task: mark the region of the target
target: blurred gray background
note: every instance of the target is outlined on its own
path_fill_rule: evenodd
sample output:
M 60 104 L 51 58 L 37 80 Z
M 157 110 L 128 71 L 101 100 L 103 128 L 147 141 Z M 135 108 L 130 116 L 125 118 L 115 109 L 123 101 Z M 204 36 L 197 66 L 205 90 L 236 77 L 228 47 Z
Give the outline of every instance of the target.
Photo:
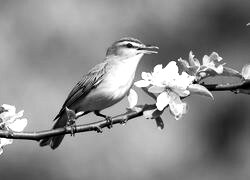
M 172 60 L 176 60 L 180 57 L 187 58 L 191 49 L 200 60 L 204 54 L 209 54 L 213 51 L 218 52 L 230 67 L 240 70 L 244 64 L 249 63 L 250 51 L 250 27 L 245 26 L 250 20 L 250 0 L 209 0 L 121 1 L 45 0 L 26 0 L 20 1 L 0 0 L 0 104 L 6 103 L 16 105 L 18 110 L 24 109 L 29 122 L 26 131 L 33 131 L 49 129 L 52 125 L 52 120 L 56 115 L 69 92 L 82 75 L 88 71 L 91 67 L 103 60 L 106 49 L 112 42 L 122 37 L 130 36 L 140 39 L 143 43 L 158 45 L 161 52 L 157 55 L 144 57 L 137 72 L 137 81 L 142 71 L 150 71 L 156 64 L 161 63 L 165 65 Z M 186 99 L 189 104 L 189 113 L 177 122 L 166 110 L 163 116 L 165 123 L 165 129 L 161 131 L 157 129 L 153 121 L 140 118 L 130 122 L 125 126 L 115 126 L 112 130 L 105 129 L 103 134 L 98 134 L 94 132 L 78 134 L 74 137 L 67 136 L 58 150 L 53 151 L 48 148 L 40 148 L 36 142 L 30 141 L 15 140 L 14 144 L 5 148 L 4 153 L 0 158 L 0 179 L 7 180 L 16 178 L 25 179 L 53 179 L 57 180 L 76 179 L 101 180 L 128 179 L 149 180 L 153 179 L 188 180 L 206 180 L 217 179 L 223 180 L 250 179 L 250 151 L 249 116 L 250 97 L 243 95 L 235 95 L 229 92 L 214 92 L 214 102 L 204 97 L 195 96 Z M 107 115 L 115 115 L 122 113 L 128 104 L 125 98 L 121 103 L 104 111 Z M 141 103 L 152 103 L 152 100 L 136 87 Z M 89 114 L 78 122 L 82 123 L 93 120 L 101 120 Z

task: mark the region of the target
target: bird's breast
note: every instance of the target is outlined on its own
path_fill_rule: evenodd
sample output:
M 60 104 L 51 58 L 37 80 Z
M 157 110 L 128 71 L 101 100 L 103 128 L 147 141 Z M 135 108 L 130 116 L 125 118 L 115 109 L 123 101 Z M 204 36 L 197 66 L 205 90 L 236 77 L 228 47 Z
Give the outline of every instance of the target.
M 102 84 L 106 90 L 106 92 L 109 92 L 113 98 L 121 98 L 125 96 L 132 85 L 134 78 L 137 66 L 141 57 L 142 56 L 135 56 L 135 57 L 122 61 L 114 62 L 114 64 L 111 64 L 111 68 L 108 71 L 104 81 Z
M 101 82 L 97 87 L 92 90 L 91 91 L 87 96 L 85 96 L 83 100 L 79 102 L 81 104 L 77 104 L 77 110 L 80 111 L 86 111 L 101 110 L 111 106 L 118 102 L 125 96 L 132 85 L 134 79 L 135 71 L 141 57 L 142 56 L 140 56 L 133 59 L 126 59 L 126 61 L 110 61 L 108 62 L 108 66 Z

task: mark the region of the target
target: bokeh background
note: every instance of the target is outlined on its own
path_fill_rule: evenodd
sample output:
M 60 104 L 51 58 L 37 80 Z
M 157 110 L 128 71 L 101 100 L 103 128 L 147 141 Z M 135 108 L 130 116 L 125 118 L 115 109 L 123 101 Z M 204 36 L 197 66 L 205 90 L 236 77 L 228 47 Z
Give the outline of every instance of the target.
M 41 1 L 37 0 L 0 0 L 0 103 L 15 104 L 18 110 L 24 109 L 29 122 L 26 131 L 33 131 L 49 129 L 52 125 L 52 120 L 56 115 L 69 92 L 76 82 L 94 65 L 102 61 L 107 47 L 114 41 L 122 37 L 130 36 L 135 37 L 148 44 L 154 44 L 160 46 L 160 53 L 153 56 L 145 56 L 141 62 L 137 72 L 137 81 L 142 71 L 150 71 L 157 64 L 161 63 L 165 65 L 172 60 L 176 60 L 180 57 L 187 58 L 191 49 L 199 60 L 206 54 L 216 51 L 221 55 L 229 66 L 240 71 L 244 64 L 249 63 L 250 51 L 250 27 L 245 26 L 250 20 L 250 0 L 185 0 L 123 1 L 45 0 Z M 14 144 L 5 148 L 4 153 L 0 158 L 0 180 L 16 179 L 44 179 L 51 180 L 81 179 L 96 180 L 128 179 L 149 180 L 153 179 L 190 180 L 206 180 L 217 179 L 223 180 L 250 179 L 250 145 L 249 116 L 250 98 L 245 95 L 236 95 L 230 92 L 214 92 L 214 102 L 204 97 L 195 96 L 186 99 L 189 104 L 189 113 L 177 122 L 166 110 L 163 116 L 166 128 L 162 131 L 157 129 L 153 121 L 140 118 L 129 123 L 125 126 L 116 126 L 110 130 L 105 129 L 103 134 L 98 134 L 94 132 L 78 134 L 74 137 L 67 136 L 60 147 L 53 151 L 48 148 L 40 148 L 36 142 L 30 141 L 15 140 Z M 106 114 L 115 115 L 124 112 L 127 102 L 125 98 L 121 103 L 104 111 Z M 139 92 L 140 103 L 152 103 L 151 99 L 138 89 L 135 90 Z M 82 123 L 99 119 L 89 114 L 78 123 Z

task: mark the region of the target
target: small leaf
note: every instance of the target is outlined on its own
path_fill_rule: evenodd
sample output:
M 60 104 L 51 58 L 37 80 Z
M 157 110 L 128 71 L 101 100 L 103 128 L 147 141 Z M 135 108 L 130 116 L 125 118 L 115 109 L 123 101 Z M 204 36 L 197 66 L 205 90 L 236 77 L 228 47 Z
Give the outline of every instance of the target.
M 241 93 L 250 95 L 250 79 L 249 79 L 245 80 L 245 81 L 241 87 L 241 88 L 235 91 L 237 93 Z
M 137 105 L 138 100 L 138 96 L 135 90 L 131 89 L 130 90 L 128 96 L 129 108 L 131 108 L 135 107 L 136 103 Z
M 241 73 L 245 80 L 246 79 L 250 79 L 250 64 L 245 65 L 242 69 L 242 72 Z
M 162 118 L 160 116 L 162 115 L 163 111 L 159 111 L 156 107 L 155 105 L 145 105 L 144 107 L 143 116 L 147 119 L 154 119 L 156 123 L 157 127 L 157 128 L 162 129 L 164 128 L 164 124 Z
M 224 76 L 229 76 L 242 78 L 242 75 L 237 71 L 231 68 L 227 67 L 223 67 L 223 71 L 222 74 L 219 75 Z
M 154 119 L 160 116 L 163 112 L 158 110 L 155 105 L 149 105 L 145 106 L 143 113 L 143 116 L 147 119 Z
M 156 118 L 155 117 L 155 121 L 158 129 L 161 130 L 164 128 L 164 123 L 161 117 L 160 116 Z
M 205 87 L 201 85 L 197 84 L 192 84 L 188 86 L 188 90 L 192 93 L 190 94 L 196 94 L 206 96 L 212 98 L 214 100 L 212 93 Z

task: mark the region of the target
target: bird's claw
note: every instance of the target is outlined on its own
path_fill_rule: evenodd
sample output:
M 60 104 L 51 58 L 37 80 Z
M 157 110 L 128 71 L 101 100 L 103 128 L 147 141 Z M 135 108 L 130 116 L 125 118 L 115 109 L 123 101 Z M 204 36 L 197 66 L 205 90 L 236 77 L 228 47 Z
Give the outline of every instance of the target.
M 74 124 L 70 126 L 71 128 L 71 134 L 70 132 L 71 136 L 75 136 L 76 130 L 76 124 Z
M 105 117 L 105 118 L 108 124 L 107 126 L 110 130 L 113 126 L 113 124 L 112 117 L 108 116 Z
M 71 136 L 75 136 L 76 130 L 76 126 L 75 119 L 69 119 L 67 123 L 67 127 L 68 125 L 71 129 L 70 128 L 71 134 L 70 132 Z

